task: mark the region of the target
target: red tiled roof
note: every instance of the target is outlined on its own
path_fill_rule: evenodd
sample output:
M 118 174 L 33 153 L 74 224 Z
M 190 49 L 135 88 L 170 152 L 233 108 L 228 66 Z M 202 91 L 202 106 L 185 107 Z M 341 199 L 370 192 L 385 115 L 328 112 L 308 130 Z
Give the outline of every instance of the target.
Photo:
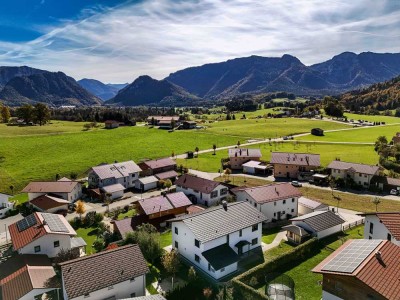
M 395 212 L 393 213 L 378 213 L 376 214 L 377 216 L 390 232 L 392 235 L 396 240 L 400 241 L 400 212 Z
M 192 214 L 203 211 L 204 210 L 206 209 L 198 205 L 192 205 L 188 207 L 187 208 L 186 210 L 188 214 Z
M 175 183 L 175 185 L 193 189 L 201 192 L 206 194 L 210 194 L 217 186 L 221 184 L 222 183 L 211 180 L 206 179 L 189 174 L 184 174 L 183 176 L 179 177 Z
M 67 205 L 69 201 L 59 198 L 47 195 L 42 195 L 40 196 L 35 198 L 28 202 L 31 204 L 35 206 L 44 211 L 50 209 Z
M 75 187 L 75 186 L 80 183 L 76 181 L 57 181 L 53 182 L 32 182 L 27 185 L 22 191 L 22 192 L 29 193 L 68 193 L 72 192 Z
M 320 166 L 320 155 L 318 154 L 304 153 L 299 153 L 277 152 L 272 152 L 271 157 L 270 163 L 273 164 L 293 165 L 304 166 Z
M 290 183 L 279 183 L 275 184 L 265 185 L 264 186 L 236 188 L 231 191 L 235 193 L 245 192 L 257 202 L 261 204 L 289 198 L 294 197 L 298 197 L 302 196 L 300 190 L 295 187 Z

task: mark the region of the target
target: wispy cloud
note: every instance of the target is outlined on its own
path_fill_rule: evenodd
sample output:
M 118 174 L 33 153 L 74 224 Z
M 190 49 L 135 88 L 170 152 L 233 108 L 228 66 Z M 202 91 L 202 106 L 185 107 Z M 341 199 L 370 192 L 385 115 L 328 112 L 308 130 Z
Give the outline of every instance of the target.
M 248 55 L 280 56 L 286 53 L 295 55 L 306 64 L 319 62 L 343 51 L 355 51 L 398 52 L 400 44 L 400 8 L 395 1 L 356 0 L 352 1 L 300 0 L 283 1 L 279 0 L 149 0 L 136 3 L 129 1 L 113 9 L 99 6 L 81 12 L 81 18 L 77 21 L 65 20 L 61 26 L 41 28 L 44 35 L 27 43 L 10 43 L 0 42 L 0 64 L 25 64 L 52 70 L 61 70 L 77 78 L 88 77 L 96 78 L 108 82 L 118 82 L 131 81 L 140 74 L 148 74 L 157 78 L 162 78 L 181 68 Z

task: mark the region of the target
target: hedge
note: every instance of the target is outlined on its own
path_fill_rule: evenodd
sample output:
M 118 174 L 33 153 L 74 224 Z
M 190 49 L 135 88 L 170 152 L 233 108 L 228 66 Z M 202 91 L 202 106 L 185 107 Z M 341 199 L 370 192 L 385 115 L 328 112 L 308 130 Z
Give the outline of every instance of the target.
M 265 294 L 255 289 L 249 285 L 251 278 L 255 277 L 258 282 L 264 282 L 266 273 L 277 272 L 279 268 L 285 265 L 296 261 L 300 261 L 320 250 L 321 246 L 316 238 L 313 238 L 302 244 L 274 258 L 268 259 L 267 257 L 265 262 L 232 279 L 232 283 L 237 294 L 240 294 L 242 299 L 247 299 L 264 300 L 269 298 Z

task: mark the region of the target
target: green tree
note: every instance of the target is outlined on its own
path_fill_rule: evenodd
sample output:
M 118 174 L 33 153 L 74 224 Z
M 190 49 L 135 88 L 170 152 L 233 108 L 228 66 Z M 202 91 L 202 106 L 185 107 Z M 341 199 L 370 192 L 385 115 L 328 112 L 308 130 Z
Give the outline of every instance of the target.
M 171 189 L 172 183 L 170 179 L 168 179 L 164 181 L 164 188 L 166 188 L 169 192 L 170 187 Z
M 97 251 L 95 252 L 99 252 L 104 249 L 105 246 L 105 242 L 103 238 L 97 238 L 93 243 L 93 248 Z
M 27 124 L 33 121 L 34 115 L 34 109 L 32 105 L 26 104 L 17 109 L 16 112 L 17 116 L 21 119 Z
M 381 199 L 380 198 L 376 196 L 376 197 L 373 198 L 372 202 L 376 207 L 376 212 L 378 212 L 378 206 L 381 202 Z
M 178 251 L 177 251 L 174 249 L 172 249 L 171 252 L 168 253 L 168 252 L 163 255 L 162 260 L 162 264 L 165 269 L 167 272 L 168 273 L 172 275 L 172 286 L 175 275 L 178 271 L 180 266 L 180 263 Z
M 193 266 L 191 266 L 188 271 L 188 278 L 189 282 L 193 282 L 196 281 L 197 277 L 197 274 Z
M 6 106 L 2 106 L 1 109 L 1 114 L 2 122 L 4 123 L 8 123 L 10 119 L 11 115 L 8 107 Z
M 50 110 L 47 105 L 46 105 L 42 103 L 37 103 L 34 108 L 34 114 L 33 118 L 35 122 L 36 123 L 37 123 L 41 126 L 49 122 L 51 117 Z

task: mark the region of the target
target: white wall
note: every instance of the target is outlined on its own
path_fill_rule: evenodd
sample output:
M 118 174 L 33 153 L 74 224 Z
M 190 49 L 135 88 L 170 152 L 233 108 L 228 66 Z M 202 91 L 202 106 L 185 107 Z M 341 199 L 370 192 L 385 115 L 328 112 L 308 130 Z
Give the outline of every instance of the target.
M 157 183 L 159 182 L 149 182 L 151 183 L 144 184 L 143 192 L 144 191 L 148 191 L 148 190 L 157 188 Z M 141 184 L 139 180 L 136 180 L 135 184 L 135 188 L 140 190 L 141 188 Z
M 45 254 L 51 258 L 56 256 L 61 249 L 71 249 L 71 238 L 69 235 L 61 234 L 47 234 L 34 241 L 22 248 L 18 250 L 19 254 Z M 60 246 L 55 248 L 54 244 L 55 240 L 60 242 Z M 40 246 L 40 252 L 35 252 L 34 250 L 35 246 Z
M 356 172 L 355 173 L 351 172 L 346 172 L 348 171 L 344 170 L 331 169 L 331 176 L 335 178 L 335 179 L 340 178 L 346 180 L 348 174 L 355 182 L 355 183 L 367 188 L 370 186 L 370 182 L 373 176 L 374 175 L 360 173 Z
M 364 235 L 364 239 L 378 239 L 387 240 L 388 236 L 388 234 L 391 234 L 385 225 L 384 224 L 380 222 L 379 218 L 375 215 L 366 215 L 365 218 Z M 400 246 L 400 241 L 397 240 L 391 235 L 391 242 L 399 246 Z M 370 234 L 370 224 L 373 223 L 373 234 Z
M 135 293 L 135 297 L 144 296 L 145 294 L 145 275 L 142 275 L 135 278 L 132 282 L 129 280 L 116 284 L 110 287 L 107 287 L 97 291 L 91 292 L 87 298 L 83 295 L 73 298 L 68 298 L 65 291 L 65 288 L 63 288 L 64 292 L 64 299 L 67 300 L 100 300 L 108 298 L 113 296 L 117 299 L 132 298 L 131 294 Z M 63 281 L 63 287 L 64 285 L 64 279 Z
M 39 211 L 41 211 L 49 213 L 55 213 L 60 210 L 68 210 L 68 204 L 63 205 L 53 208 L 48 209 L 45 211 L 44 211 L 38 207 L 32 204 L 31 204 L 33 207 Z
M 56 195 L 60 198 L 70 201 L 71 203 L 76 201 L 81 198 L 82 194 L 82 186 L 79 182 L 70 193 L 57 193 L 53 192 L 52 194 Z M 28 197 L 29 201 L 34 199 L 42 195 L 49 194 L 46 191 L 42 193 L 28 193 Z
M 300 220 L 298 221 L 292 221 L 292 224 L 295 225 L 299 226 L 306 230 L 313 233 L 311 234 L 319 239 L 320 239 L 338 232 L 342 231 L 342 224 L 340 224 L 322 231 L 318 232 L 317 232 L 307 224 L 304 222 Z
M 99 187 L 99 188 L 119 183 L 123 185 L 125 189 L 135 187 L 135 183 L 136 181 L 139 177 L 139 172 L 132 173 L 125 177 L 118 178 L 113 178 L 99 179 L 97 175 L 92 171 L 89 172 L 88 179 L 89 185 Z
M 299 203 L 298 206 L 298 214 L 299 216 L 307 214 L 313 212 L 314 210 L 308 207 L 304 206 Z
M 182 192 L 187 196 L 191 195 L 195 196 L 197 200 L 197 204 L 201 204 L 207 206 L 213 206 L 217 205 L 228 196 L 228 189 L 226 186 L 222 185 L 218 185 L 213 191 L 217 191 L 218 193 L 217 197 L 211 198 L 211 193 L 209 194 L 202 193 L 198 191 L 196 191 L 190 188 L 186 188 L 179 186 L 175 187 L 177 192 Z M 227 192 L 226 194 L 221 194 L 222 190 L 226 190 Z
M 47 288 L 49 289 L 34 289 L 32 290 L 28 293 L 20 298 L 18 299 L 21 300 L 31 300 L 35 298 L 35 296 L 41 295 L 41 294 L 49 292 L 53 290 L 55 290 L 51 288 Z M 62 292 L 60 290 L 60 298 Z

